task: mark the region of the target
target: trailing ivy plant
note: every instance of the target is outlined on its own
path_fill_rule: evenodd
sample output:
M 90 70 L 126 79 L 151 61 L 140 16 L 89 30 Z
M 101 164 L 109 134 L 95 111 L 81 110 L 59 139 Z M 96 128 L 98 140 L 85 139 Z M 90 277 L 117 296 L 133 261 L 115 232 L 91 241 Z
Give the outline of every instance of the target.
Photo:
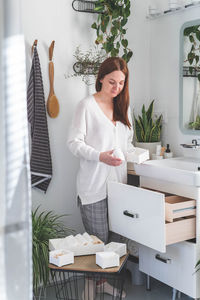
M 184 36 L 187 37 L 188 37 L 188 41 L 191 43 L 191 47 L 189 52 L 188 52 L 186 60 L 183 62 L 188 62 L 190 65 L 189 70 L 190 74 L 192 74 L 194 70 L 198 72 L 199 72 L 197 75 L 198 80 L 200 81 L 200 30 L 200 25 L 196 25 L 194 26 L 193 26 L 185 28 L 184 32 Z
M 98 13 L 97 21 L 93 23 L 91 27 L 96 30 L 96 35 L 97 35 L 95 43 L 102 46 L 102 50 L 103 48 L 109 56 L 121 56 L 127 63 L 132 56 L 133 52 L 128 47 L 128 41 L 125 36 L 127 31 L 126 25 L 130 14 L 130 0 L 96 0 L 95 3 L 95 9 Z M 123 52 L 122 56 L 120 52 Z

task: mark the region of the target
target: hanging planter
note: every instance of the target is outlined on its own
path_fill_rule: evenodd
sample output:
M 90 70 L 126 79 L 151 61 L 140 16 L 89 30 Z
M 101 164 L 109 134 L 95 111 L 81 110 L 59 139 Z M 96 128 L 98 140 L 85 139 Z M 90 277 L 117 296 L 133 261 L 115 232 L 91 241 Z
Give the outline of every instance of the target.
M 198 77 L 198 76 L 200 73 L 200 68 L 198 67 L 193 67 L 183 66 L 183 77 Z
M 73 66 L 73 68 L 74 74 L 65 76 L 67 78 L 71 77 L 82 76 L 82 80 L 88 85 L 92 85 L 90 76 L 91 77 L 92 75 L 95 79 L 98 72 L 100 66 L 102 62 L 106 59 L 107 55 L 106 55 L 105 51 L 100 50 L 96 47 L 84 52 L 79 48 L 81 47 L 77 47 L 74 56 L 76 60 L 76 61 Z
M 98 68 L 99 70 L 100 63 L 98 63 L 96 62 L 95 64 L 91 62 L 77 62 L 73 65 L 73 69 L 76 74 L 83 75 L 96 75 L 98 72 Z
M 72 2 L 72 6 L 74 10 L 78 12 L 95 13 L 100 13 L 104 12 L 102 10 L 100 11 L 95 10 L 95 5 L 96 1 L 89 1 L 79 0 L 75 0 Z

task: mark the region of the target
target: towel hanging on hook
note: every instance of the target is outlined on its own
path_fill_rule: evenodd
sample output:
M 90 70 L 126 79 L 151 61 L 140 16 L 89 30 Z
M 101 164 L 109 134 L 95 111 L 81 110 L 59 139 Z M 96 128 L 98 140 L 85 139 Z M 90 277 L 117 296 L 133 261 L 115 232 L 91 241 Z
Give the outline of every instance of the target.
M 45 102 L 43 84 L 42 76 L 39 57 L 37 51 L 37 41 L 36 39 L 32 47 L 33 49 L 33 54 L 32 65 L 30 73 L 27 94 L 27 104 L 28 120 L 30 124 L 31 132 L 31 157 L 30 162 L 31 176 L 31 180 L 32 186 L 46 192 L 52 177 L 52 164 L 50 148 L 50 143 L 49 139 L 47 119 L 46 117 Z

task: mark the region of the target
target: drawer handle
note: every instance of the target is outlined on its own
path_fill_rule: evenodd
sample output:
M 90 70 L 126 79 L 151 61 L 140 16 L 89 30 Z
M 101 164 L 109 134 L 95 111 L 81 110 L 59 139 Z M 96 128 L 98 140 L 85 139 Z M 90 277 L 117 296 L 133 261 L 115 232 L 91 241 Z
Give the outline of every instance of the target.
M 167 258 L 164 258 L 162 257 L 158 254 L 156 254 L 155 257 L 156 259 L 164 263 L 169 264 L 171 263 L 171 259 Z
M 181 212 L 187 210 L 192 210 L 196 209 L 196 206 L 191 206 L 193 207 L 190 207 L 178 209 L 173 210 L 173 213 Z
M 139 214 L 135 213 L 135 214 L 128 212 L 128 210 L 124 210 L 126 211 L 123 211 L 123 214 L 126 216 L 133 218 L 139 218 Z

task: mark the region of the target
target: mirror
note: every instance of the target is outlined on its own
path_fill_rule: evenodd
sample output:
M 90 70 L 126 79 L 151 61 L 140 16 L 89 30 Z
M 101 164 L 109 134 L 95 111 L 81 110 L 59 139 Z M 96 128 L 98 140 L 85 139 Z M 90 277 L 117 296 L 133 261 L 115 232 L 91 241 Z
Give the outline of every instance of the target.
M 179 110 L 180 128 L 183 133 L 192 134 L 200 134 L 200 20 L 197 20 L 185 23 L 184 23 L 181 29 L 180 40 L 180 94 L 180 101 L 179 105 L 180 111 Z

